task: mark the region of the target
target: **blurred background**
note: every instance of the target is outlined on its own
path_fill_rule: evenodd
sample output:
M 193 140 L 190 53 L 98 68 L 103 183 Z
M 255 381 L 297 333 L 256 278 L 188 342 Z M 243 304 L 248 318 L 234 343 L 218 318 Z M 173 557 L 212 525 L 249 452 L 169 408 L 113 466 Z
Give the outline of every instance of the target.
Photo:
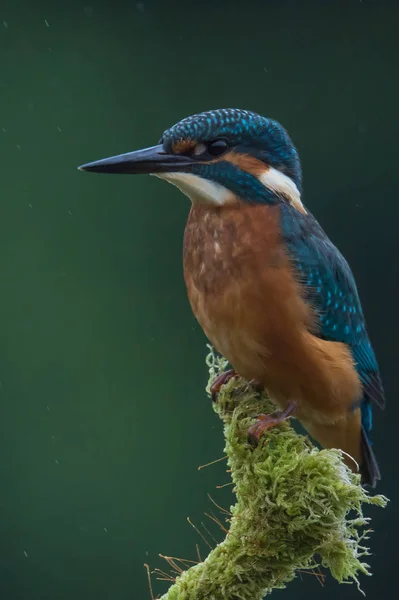
M 215 489 L 228 481 L 224 462 L 199 471 L 198 466 L 223 456 L 222 428 L 204 391 L 207 375 L 204 361 L 206 341 L 189 308 L 182 276 L 182 239 L 189 201 L 173 187 L 151 177 L 101 177 L 77 172 L 78 164 L 157 143 L 164 129 L 188 114 L 217 107 L 246 107 L 283 122 L 301 153 L 304 171 L 305 202 L 349 260 L 356 277 L 387 392 L 388 408 L 385 414 L 376 413 L 374 441 L 384 479 L 377 490 L 393 499 L 386 510 L 372 509 L 371 565 L 375 576 L 360 581 L 370 599 L 396 592 L 397 541 L 399 532 L 396 435 L 397 393 L 398 196 L 397 183 L 399 4 L 394 1 L 235 1 L 96 0 L 2 0 L 0 14 L 0 287 L 0 597 L 6 600 L 121 600 L 150 598 L 144 565 L 164 567 L 158 553 L 196 559 L 196 542 L 205 556 L 207 548 L 185 518 L 199 525 L 211 507 L 207 494 L 227 508 L 233 499 L 229 488 Z M 340 586 L 329 576 L 323 590 L 315 577 L 304 574 L 278 595 L 283 598 L 360 598 L 356 586 Z M 154 582 L 155 593 L 166 591 L 167 584 Z

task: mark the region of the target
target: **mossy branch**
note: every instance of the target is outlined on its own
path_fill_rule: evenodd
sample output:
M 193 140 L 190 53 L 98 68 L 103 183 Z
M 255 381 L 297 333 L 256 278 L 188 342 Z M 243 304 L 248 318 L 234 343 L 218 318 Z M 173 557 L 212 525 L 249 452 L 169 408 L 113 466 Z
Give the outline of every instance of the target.
M 206 560 L 181 573 L 161 600 L 259 600 L 276 588 L 282 588 L 295 577 L 296 571 L 313 569 L 319 564 L 329 569 L 333 577 L 340 583 L 354 581 L 359 586 L 358 574 L 369 575 L 369 568 L 364 559 L 369 553 L 365 543 L 369 519 L 362 515 L 362 504 L 371 504 L 384 507 L 388 501 L 383 495 L 372 496 L 360 486 L 360 475 L 352 473 L 344 464 L 341 452 L 337 450 L 320 450 L 314 447 L 307 437 L 297 434 L 287 421 L 268 431 L 255 449 L 247 443 L 247 431 L 257 413 L 272 413 L 275 408 L 266 396 L 256 391 L 243 381 L 234 379 L 224 386 L 213 408 L 224 422 L 225 448 L 237 499 L 235 506 L 231 508 L 232 516 L 230 529 L 224 541 L 211 551 Z M 226 361 L 216 356 L 211 347 L 207 360 L 210 376 L 207 390 L 218 373 L 226 368 Z

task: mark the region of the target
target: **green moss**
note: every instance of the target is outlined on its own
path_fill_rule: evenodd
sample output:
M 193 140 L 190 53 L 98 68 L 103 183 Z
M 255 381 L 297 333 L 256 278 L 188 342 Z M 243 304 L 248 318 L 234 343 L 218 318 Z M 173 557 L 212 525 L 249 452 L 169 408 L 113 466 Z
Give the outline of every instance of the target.
M 280 588 L 293 579 L 298 570 L 309 570 L 320 564 L 329 569 L 333 577 L 340 582 L 357 581 L 359 573 L 370 574 L 363 558 L 369 553 L 363 541 L 367 533 L 368 520 L 362 515 L 362 504 L 373 504 L 384 507 L 388 500 L 383 496 L 371 496 L 360 486 L 360 476 L 351 472 L 345 465 L 339 450 L 319 450 L 313 446 L 308 438 L 297 434 L 287 422 L 267 431 L 256 449 L 247 444 L 247 432 L 255 414 L 272 412 L 276 409 L 269 400 L 244 382 L 236 379 L 231 381 L 223 387 L 214 408 L 224 423 L 225 448 L 238 502 L 231 508 L 232 516 L 230 530 L 224 541 L 211 551 L 205 561 L 183 572 L 161 600 L 259 600 L 274 588 Z M 209 386 L 218 372 L 226 367 L 226 361 L 215 356 L 212 349 L 207 359 L 210 374 Z

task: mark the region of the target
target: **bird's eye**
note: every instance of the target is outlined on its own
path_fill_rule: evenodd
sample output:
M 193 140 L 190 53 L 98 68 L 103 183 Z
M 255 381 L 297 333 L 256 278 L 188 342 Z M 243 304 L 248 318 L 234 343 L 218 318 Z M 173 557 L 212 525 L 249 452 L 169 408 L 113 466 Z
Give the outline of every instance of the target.
M 227 141 L 223 139 L 214 139 L 216 140 L 212 140 L 207 143 L 207 149 L 209 153 L 213 156 L 218 156 L 224 153 L 228 148 L 229 147 Z

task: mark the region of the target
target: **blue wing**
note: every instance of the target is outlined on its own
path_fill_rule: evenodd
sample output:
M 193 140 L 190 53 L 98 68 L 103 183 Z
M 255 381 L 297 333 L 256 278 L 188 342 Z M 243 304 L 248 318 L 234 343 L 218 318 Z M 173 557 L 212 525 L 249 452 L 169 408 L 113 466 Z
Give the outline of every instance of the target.
M 316 220 L 310 213 L 304 215 L 288 205 L 281 205 L 282 231 L 301 282 L 304 286 L 307 299 L 314 309 L 318 318 L 319 330 L 316 335 L 325 340 L 345 343 L 351 349 L 358 373 L 363 385 L 364 393 L 362 405 L 362 419 L 365 430 L 371 431 L 371 401 L 382 408 L 386 405 L 376 357 L 368 336 L 364 317 L 354 278 L 348 263 L 329 239 Z

